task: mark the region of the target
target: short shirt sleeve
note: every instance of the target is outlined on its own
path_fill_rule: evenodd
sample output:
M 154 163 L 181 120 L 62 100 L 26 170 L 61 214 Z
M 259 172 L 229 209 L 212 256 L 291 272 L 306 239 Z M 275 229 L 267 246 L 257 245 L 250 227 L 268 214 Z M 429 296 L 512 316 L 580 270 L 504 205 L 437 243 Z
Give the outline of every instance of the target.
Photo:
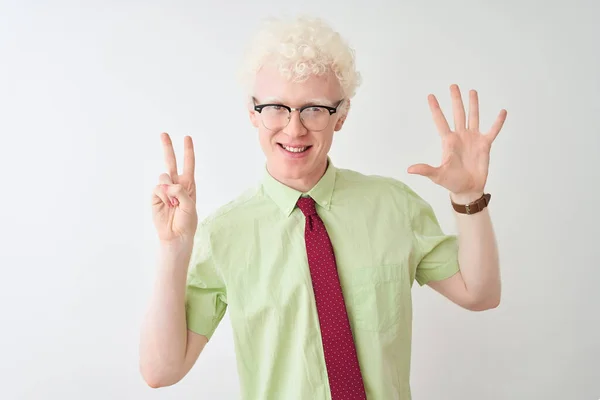
M 458 254 L 458 239 L 456 235 L 448 235 L 443 233 L 436 216 L 430 204 L 413 192 L 412 191 L 411 204 L 411 223 L 414 236 L 417 265 L 415 275 L 415 279 L 421 287 L 431 281 L 436 281 L 445 279 L 451 277 L 459 271 Z
M 185 298 L 185 302 L 187 326 L 191 331 L 205 336 L 210 339 L 224 316 L 227 306 L 226 288 L 221 274 L 217 266 L 213 256 L 210 231 L 207 223 L 203 222 L 198 227 L 194 240 L 194 245 L 188 269 Z

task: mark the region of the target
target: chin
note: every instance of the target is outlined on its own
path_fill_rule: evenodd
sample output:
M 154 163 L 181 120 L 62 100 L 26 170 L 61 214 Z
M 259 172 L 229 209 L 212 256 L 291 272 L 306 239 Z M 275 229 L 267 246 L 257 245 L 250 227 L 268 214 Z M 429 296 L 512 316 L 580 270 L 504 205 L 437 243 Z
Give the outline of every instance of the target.
M 278 176 L 284 179 L 296 180 L 305 177 L 311 173 L 312 167 L 314 164 L 312 160 L 306 159 L 302 159 L 292 160 L 276 156 L 271 159 L 271 164 L 270 169 Z
M 269 162 L 272 173 L 281 179 L 286 180 L 300 180 L 308 178 L 314 174 L 316 169 L 318 169 L 320 164 L 320 147 L 312 144 L 306 146 L 306 151 L 292 153 L 285 150 L 278 142 L 274 146 L 269 148 L 270 152 Z

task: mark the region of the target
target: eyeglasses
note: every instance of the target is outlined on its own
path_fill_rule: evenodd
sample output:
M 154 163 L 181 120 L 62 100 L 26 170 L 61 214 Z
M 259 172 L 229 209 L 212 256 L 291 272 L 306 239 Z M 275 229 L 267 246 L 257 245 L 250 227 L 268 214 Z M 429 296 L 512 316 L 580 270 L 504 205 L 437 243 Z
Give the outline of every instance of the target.
M 320 131 L 325 129 L 329 124 L 330 118 L 332 114 L 336 113 L 339 107 L 343 102 L 342 98 L 335 107 L 320 105 L 309 105 L 299 108 L 295 108 L 280 104 L 256 104 L 256 99 L 253 98 L 254 104 L 254 110 L 260 113 L 262 122 L 266 129 L 276 131 L 285 128 L 289 123 L 291 119 L 291 111 L 298 111 L 300 115 L 300 119 L 305 128 L 311 131 Z

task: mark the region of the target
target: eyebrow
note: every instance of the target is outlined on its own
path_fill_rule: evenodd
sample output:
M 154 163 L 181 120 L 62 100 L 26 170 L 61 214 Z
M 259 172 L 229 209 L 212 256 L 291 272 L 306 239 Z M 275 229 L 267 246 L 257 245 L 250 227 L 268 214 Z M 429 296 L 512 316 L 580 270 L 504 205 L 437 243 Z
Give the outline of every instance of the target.
M 335 104 L 331 101 L 327 99 L 321 98 L 317 98 L 315 99 L 310 99 L 304 104 L 307 105 L 324 105 L 333 107 L 334 105 Z
M 306 106 L 323 105 L 332 107 L 336 105 L 331 101 L 327 99 L 323 98 L 312 98 L 314 99 L 309 99 L 302 104 L 299 108 L 306 107 Z M 265 104 L 286 104 L 281 99 L 276 97 L 267 97 L 260 103 Z M 258 102 L 258 99 L 254 98 L 257 102 Z

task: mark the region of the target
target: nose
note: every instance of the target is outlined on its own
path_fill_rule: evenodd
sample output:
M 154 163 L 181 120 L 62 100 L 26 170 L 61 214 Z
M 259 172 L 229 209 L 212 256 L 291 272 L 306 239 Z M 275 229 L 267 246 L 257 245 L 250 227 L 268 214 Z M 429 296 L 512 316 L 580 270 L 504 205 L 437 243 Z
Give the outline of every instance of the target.
M 299 137 L 304 135 L 308 132 L 306 128 L 302 123 L 300 118 L 300 114 L 297 110 L 293 110 L 290 115 L 290 120 L 284 131 L 288 136 L 293 137 Z

